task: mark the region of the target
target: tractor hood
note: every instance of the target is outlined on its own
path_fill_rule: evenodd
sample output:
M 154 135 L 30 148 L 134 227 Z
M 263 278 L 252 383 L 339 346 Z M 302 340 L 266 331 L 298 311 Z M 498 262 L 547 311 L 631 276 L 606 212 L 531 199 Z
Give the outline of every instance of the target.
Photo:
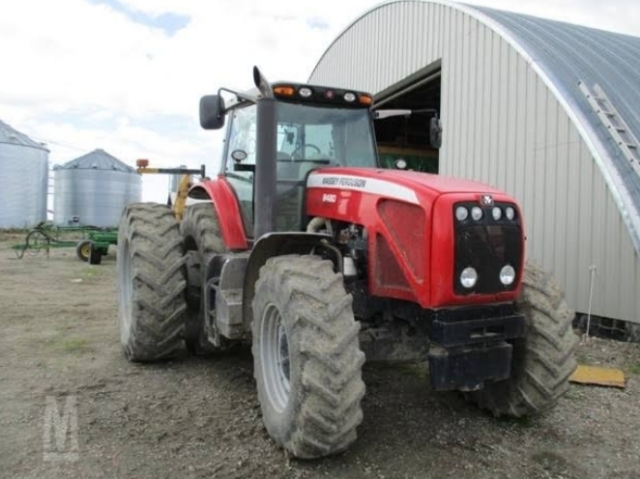
M 322 168 L 309 173 L 305 198 L 305 211 L 307 218 L 318 217 L 361 226 L 366 232 L 368 258 L 367 263 L 369 293 L 376 296 L 396 298 L 415 302 L 426 308 L 435 308 L 511 301 L 516 297 L 518 280 L 509 289 L 484 280 L 482 291 L 458 291 L 459 269 L 475 263 L 483 278 L 497 278 L 499 270 L 506 264 L 512 264 L 519 275 L 522 265 L 523 227 L 521 213 L 514 199 L 496 189 L 480 183 L 418 172 L 363 168 Z M 478 220 L 472 220 L 470 216 L 456 220 L 455 209 L 462 204 L 468 213 L 473 208 L 480 208 L 483 212 Z M 512 220 L 491 218 L 494 206 L 503 209 L 510 207 L 515 211 Z
M 336 188 L 342 190 L 358 191 L 401 200 L 416 204 L 418 200 L 416 193 L 434 197 L 447 193 L 480 194 L 500 194 L 500 191 L 479 182 L 472 181 L 421 172 L 366 168 L 322 168 L 311 173 L 306 184 L 311 188 Z

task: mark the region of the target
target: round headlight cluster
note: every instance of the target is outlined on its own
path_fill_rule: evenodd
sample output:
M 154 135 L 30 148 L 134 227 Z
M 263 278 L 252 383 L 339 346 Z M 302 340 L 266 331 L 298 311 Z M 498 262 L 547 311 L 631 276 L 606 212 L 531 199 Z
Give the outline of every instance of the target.
M 515 217 L 515 211 L 513 207 L 507 207 L 505 211 L 505 214 L 508 220 L 512 221 Z
M 469 214 L 469 212 L 466 207 L 462 206 L 458 206 L 455 211 L 456 219 L 459 221 L 464 221 L 468 218 Z
M 503 285 L 507 286 L 511 285 L 515 281 L 516 275 L 515 269 L 510 265 L 506 265 L 501 269 L 500 274 L 500 281 Z
M 492 208 L 492 216 L 494 220 L 499 221 L 502 217 L 502 210 L 500 207 L 496 206 Z
M 477 221 L 481 219 L 483 215 L 483 212 L 481 208 L 476 206 L 471 209 L 471 215 L 474 220 Z
M 476 285 L 478 278 L 477 271 L 471 267 L 466 267 L 461 273 L 460 278 L 460 282 L 462 286 L 468 289 L 472 288 Z

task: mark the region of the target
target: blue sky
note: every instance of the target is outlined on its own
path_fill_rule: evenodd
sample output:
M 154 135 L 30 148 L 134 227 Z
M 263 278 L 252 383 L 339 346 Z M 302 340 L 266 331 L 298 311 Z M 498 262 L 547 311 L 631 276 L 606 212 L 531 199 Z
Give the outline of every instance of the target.
M 220 156 L 223 133 L 202 131 L 197 124 L 198 101 L 202 95 L 214 92 L 221 86 L 243 89 L 251 87 L 251 69 L 257 63 L 269 78 L 304 82 L 327 47 L 346 26 L 367 10 L 378 4 L 378 0 L 325 0 L 321 2 L 303 2 L 298 0 L 58 0 L 22 0 L 5 3 L 0 21 L 0 55 L 5 66 L 0 79 L 0 119 L 35 139 L 49 143 L 51 165 L 65 162 L 100 147 L 132 166 L 137 158 L 146 157 L 158 166 L 188 165 L 196 167 L 205 162 L 210 172 L 214 170 Z M 640 4 L 634 0 L 466 0 L 473 3 L 640 35 Z M 163 200 L 166 196 L 166 179 L 145 177 L 143 192 L 144 200 Z

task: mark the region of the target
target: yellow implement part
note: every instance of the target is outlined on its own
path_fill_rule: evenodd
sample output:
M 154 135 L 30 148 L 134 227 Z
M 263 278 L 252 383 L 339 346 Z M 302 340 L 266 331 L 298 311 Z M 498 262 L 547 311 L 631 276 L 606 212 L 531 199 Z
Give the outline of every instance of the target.
M 186 202 L 190 186 L 191 186 L 191 179 L 189 175 L 183 175 L 180 180 L 179 184 L 176 198 L 175 203 L 173 207 L 174 214 L 178 220 L 181 220 L 185 210 L 186 206 Z
M 624 373 L 618 369 L 597 367 L 585 366 L 580 365 L 569 379 L 572 382 L 582 384 L 605 386 L 611 387 L 615 387 L 624 389 L 626 385 Z

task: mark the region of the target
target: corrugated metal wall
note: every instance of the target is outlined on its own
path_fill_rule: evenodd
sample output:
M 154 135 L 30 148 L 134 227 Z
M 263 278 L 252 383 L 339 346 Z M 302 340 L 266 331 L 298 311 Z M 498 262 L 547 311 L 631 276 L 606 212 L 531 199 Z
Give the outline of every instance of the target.
M 618 209 L 590 152 L 568 115 L 541 78 L 518 52 L 497 33 L 462 10 L 439 4 L 408 2 L 385 5 L 367 14 L 337 39 L 321 60 L 310 78 L 311 83 L 349 87 L 378 93 L 438 60 L 442 60 L 442 98 L 441 111 L 444 133 L 440 157 L 440 174 L 480 180 L 507 191 L 521 202 L 525 213 L 528 255 L 553 272 L 564 287 L 571 307 L 583 312 L 589 310 L 590 266 L 596 267 L 592 312 L 598 315 L 640 323 L 640 262 Z

